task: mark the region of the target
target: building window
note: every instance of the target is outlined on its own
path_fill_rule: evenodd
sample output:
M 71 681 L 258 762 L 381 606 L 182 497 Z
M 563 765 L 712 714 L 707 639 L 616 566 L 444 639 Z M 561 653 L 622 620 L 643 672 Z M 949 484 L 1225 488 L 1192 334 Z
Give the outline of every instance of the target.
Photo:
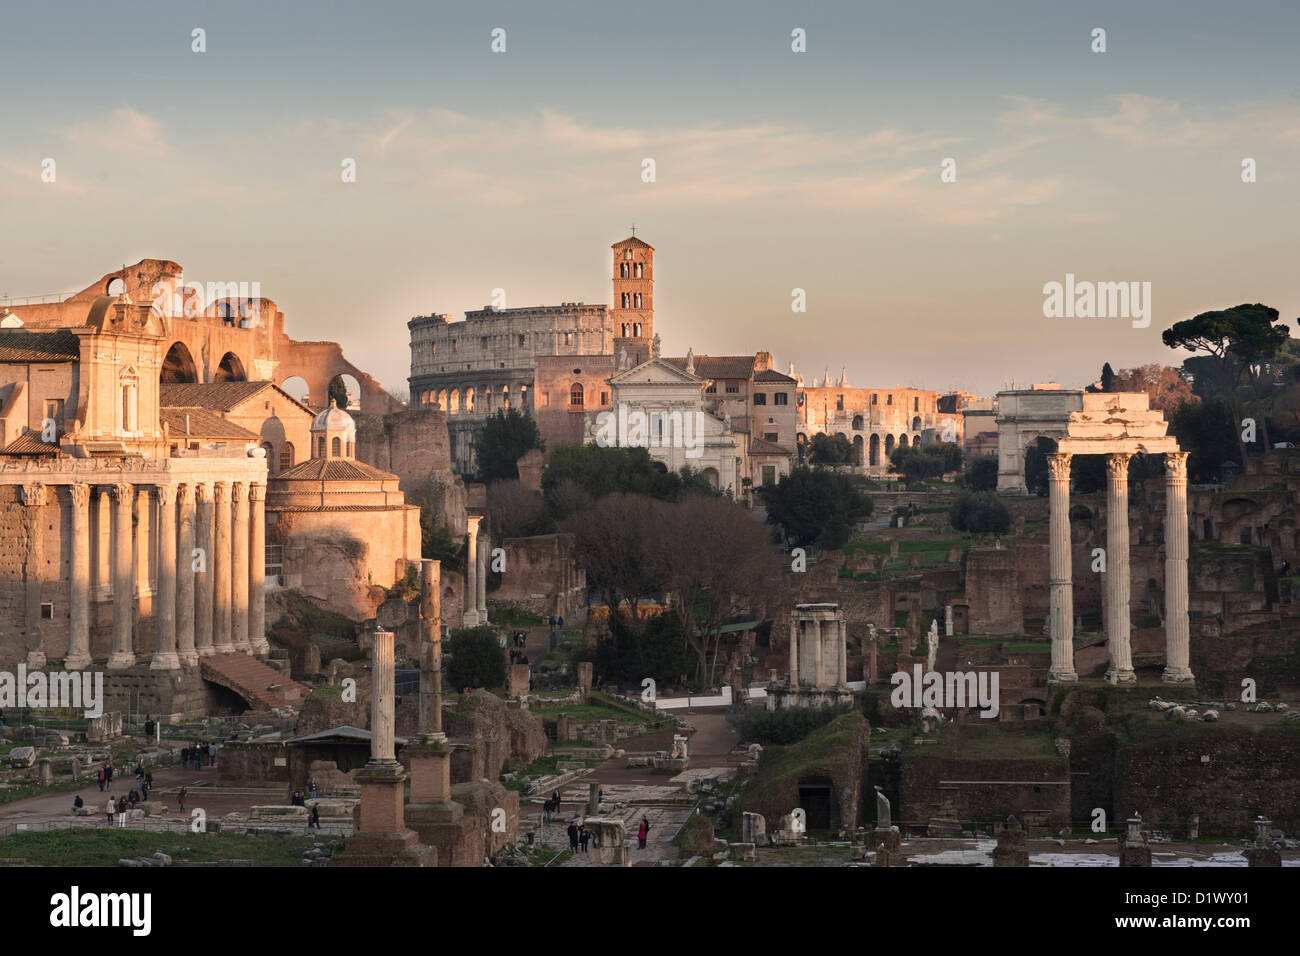
M 340 442 L 340 437 L 334 437 L 331 441 L 331 453 L 333 457 L 339 457 L 341 453 Z
M 625 309 L 629 307 L 630 303 L 630 293 L 621 293 L 621 307 Z
M 774 396 L 774 405 L 788 405 L 788 393 L 776 393 Z
M 776 484 L 776 466 L 772 465 L 763 465 L 761 469 L 762 477 L 762 484 L 765 486 Z
M 550 403 L 550 395 L 549 391 L 543 391 L 542 396 L 542 407 L 549 407 Z
M 584 405 L 584 393 L 583 386 L 579 383 L 574 383 L 571 388 L 570 393 L 570 408 L 582 408 Z
M 766 393 L 758 392 L 753 395 L 753 403 L 757 406 L 763 406 L 767 404 L 767 397 Z
M 739 391 L 739 385 L 735 382 L 727 382 L 725 385 L 725 392 L 728 394 L 737 394 Z
M 779 442 L 779 437 L 778 433 L 764 433 L 764 440 L 773 443 Z
M 893 402 L 892 403 L 893 395 L 891 394 L 887 396 L 887 405 L 888 405 L 892 406 Z
M 716 394 L 716 382 L 711 381 L 706 388 L 706 393 L 712 394 Z
M 872 394 L 871 399 L 871 405 L 878 405 L 878 394 Z
M 452 339 L 450 344 L 453 352 L 458 350 L 458 339 Z
M 914 397 L 914 411 L 919 411 L 919 397 Z
M 644 263 L 636 263 L 634 266 L 634 277 L 639 278 L 643 278 L 643 273 Z
M 633 300 L 634 308 L 638 308 L 638 309 L 642 307 L 642 293 L 635 293 L 633 296 Z
M 279 459 L 279 470 L 282 472 L 290 468 L 294 465 L 294 447 L 291 442 L 286 441 L 281 444 Z
M 624 258 L 627 260 L 631 260 L 633 255 L 631 248 L 626 248 L 624 254 Z
M 317 456 L 321 458 L 325 458 L 326 441 L 323 436 L 318 439 L 317 446 L 318 447 Z
M 629 265 L 625 262 L 620 264 L 620 278 L 629 278 Z
M 573 346 L 573 337 L 574 333 L 570 332 L 564 332 L 564 342 L 565 346 Z
M 489 340 L 488 336 L 481 336 L 480 339 L 481 348 L 488 348 Z
M 56 429 L 61 429 L 63 421 L 64 407 L 64 399 L 53 399 L 45 401 L 45 417 L 55 423 Z
M 267 582 L 276 587 L 283 586 L 281 579 L 283 571 L 283 545 L 267 543 L 265 547 L 265 577 Z
M 844 396 L 841 394 L 837 396 L 836 407 L 837 411 L 844 411 Z
M 607 391 L 601 391 L 600 396 L 600 403 L 603 407 L 608 404 L 608 395 Z
M 526 335 L 521 333 L 518 337 L 518 344 L 521 348 L 526 346 Z

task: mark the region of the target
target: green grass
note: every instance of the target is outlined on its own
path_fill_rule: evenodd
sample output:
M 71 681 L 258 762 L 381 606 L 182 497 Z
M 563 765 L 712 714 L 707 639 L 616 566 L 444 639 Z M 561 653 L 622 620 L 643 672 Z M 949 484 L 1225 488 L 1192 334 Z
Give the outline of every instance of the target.
M 543 626 L 546 622 L 544 618 L 526 609 L 511 605 L 489 602 L 490 612 L 490 620 L 494 624 L 511 628 L 521 628 Z
M 0 790 L 0 804 L 12 802 L 35 796 L 64 791 L 74 791 L 86 788 L 88 781 L 87 777 L 79 781 L 63 781 L 47 786 L 42 786 L 36 783 L 25 784 Z M 89 778 L 92 783 L 94 778 Z
M 319 836 L 274 835 L 254 836 L 230 833 L 201 834 L 139 831 L 113 828 L 81 828 L 17 833 L 0 841 L 0 855 L 22 859 L 32 866 L 115 866 L 119 858 L 149 856 L 160 850 L 177 861 L 208 862 L 236 859 L 252 861 L 254 865 L 300 867 L 303 853 L 315 842 L 330 842 L 334 838 Z

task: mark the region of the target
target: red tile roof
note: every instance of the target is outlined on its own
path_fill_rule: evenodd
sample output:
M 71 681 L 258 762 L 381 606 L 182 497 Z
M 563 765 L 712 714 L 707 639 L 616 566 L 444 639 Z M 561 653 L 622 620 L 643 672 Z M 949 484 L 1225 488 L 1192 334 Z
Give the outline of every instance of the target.
M 163 383 L 160 387 L 160 405 L 174 407 L 198 407 L 220 412 L 228 412 L 267 389 L 273 389 L 309 413 L 314 414 L 311 409 L 269 381 L 230 381 L 211 383 Z
M 66 329 L 51 331 L 31 331 L 23 329 L 2 329 L 0 333 L 0 363 L 62 362 L 79 361 L 80 352 L 79 341 L 73 333 Z
M 276 481 L 297 480 L 353 481 L 364 480 L 396 481 L 398 477 L 353 459 L 333 458 L 313 458 L 287 469 L 275 477 Z
M 46 443 L 41 440 L 39 432 L 29 431 L 21 435 L 7 446 L 0 450 L 0 454 L 11 455 L 58 455 L 60 446 L 56 443 Z
M 755 356 L 718 356 L 694 355 L 694 373 L 698 378 L 713 379 L 750 379 L 754 374 Z M 685 357 L 669 357 L 664 360 L 684 370 L 686 369 L 687 361 Z
M 246 441 L 258 441 L 257 435 L 225 419 L 219 414 L 209 409 L 197 406 L 189 407 L 165 406 L 159 409 L 160 422 L 167 424 L 170 438 L 188 436 L 199 439 L 219 438 Z

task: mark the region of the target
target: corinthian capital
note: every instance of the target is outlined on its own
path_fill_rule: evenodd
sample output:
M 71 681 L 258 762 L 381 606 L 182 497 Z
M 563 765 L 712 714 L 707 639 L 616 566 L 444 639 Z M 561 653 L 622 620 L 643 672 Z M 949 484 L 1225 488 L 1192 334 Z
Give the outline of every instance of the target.
M 68 486 L 71 500 L 74 506 L 79 509 L 87 508 L 90 498 L 90 486 L 83 483 L 75 483 Z
M 1113 453 L 1106 456 L 1106 465 L 1109 479 L 1116 482 L 1127 481 L 1128 465 L 1132 455 L 1128 453 Z
M 46 487 L 44 483 L 38 482 L 33 482 L 20 486 L 23 501 L 25 505 L 38 507 L 43 505 L 45 501 L 45 493 Z
M 1050 453 L 1047 457 L 1050 479 L 1057 481 L 1068 481 L 1070 477 L 1072 454 Z
M 1164 460 L 1166 478 L 1170 481 L 1187 481 L 1187 461 L 1189 453 L 1184 452 L 1165 453 Z

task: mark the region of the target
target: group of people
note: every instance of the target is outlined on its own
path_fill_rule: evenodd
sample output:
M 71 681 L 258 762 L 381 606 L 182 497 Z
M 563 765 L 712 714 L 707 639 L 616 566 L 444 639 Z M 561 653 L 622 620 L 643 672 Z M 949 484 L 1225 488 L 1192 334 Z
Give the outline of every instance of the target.
M 106 761 L 105 765 L 97 771 L 97 781 L 100 792 L 104 792 L 107 787 L 111 787 L 113 772 L 111 758 Z
M 548 824 L 551 820 L 551 816 L 560 809 L 561 801 L 559 790 L 555 790 L 550 798 L 545 801 L 543 805 L 543 822 Z
M 551 629 L 562 629 L 564 626 L 564 620 L 562 616 L 558 617 L 552 616 L 548 619 L 548 624 Z
M 588 853 L 588 846 L 591 836 L 590 832 L 584 825 L 580 827 L 575 823 L 570 823 L 567 831 L 569 840 L 569 844 L 571 852 L 577 852 Z
M 191 764 L 197 772 L 204 764 L 215 766 L 217 750 L 217 745 L 213 743 L 204 744 L 196 742 L 180 750 L 183 769 Z
M 319 806 L 312 806 L 310 810 L 308 818 L 308 828 L 320 828 Z M 306 806 L 305 799 L 300 791 L 295 790 L 291 798 L 291 806 Z M 312 797 L 315 798 L 314 785 L 313 780 L 313 792 Z

